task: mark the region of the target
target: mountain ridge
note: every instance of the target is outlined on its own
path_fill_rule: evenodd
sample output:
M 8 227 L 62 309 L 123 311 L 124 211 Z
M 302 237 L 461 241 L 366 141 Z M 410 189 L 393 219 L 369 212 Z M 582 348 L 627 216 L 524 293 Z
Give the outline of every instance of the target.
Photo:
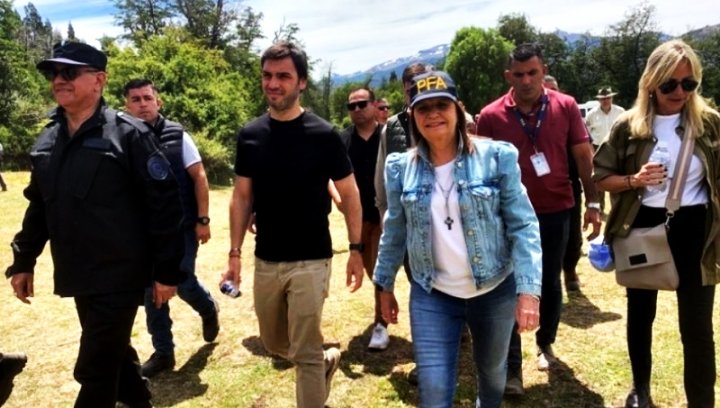
M 394 72 L 400 79 L 403 69 L 408 65 L 415 62 L 422 62 L 434 65 L 445 59 L 450 49 L 450 44 L 438 44 L 438 45 L 421 50 L 410 56 L 406 56 L 386 61 L 371 67 L 365 70 L 352 73 L 339 75 L 335 74 L 332 75 L 332 82 L 333 86 L 338 86 L 350 82 L 364 82 L 370 78 L 369 86 L 373 87 L 377 87 Z M 715 24 L 692 30 L 678 37 L 689 36 L 693 38 L 702 39 L 715 33 L 720 32 L 720 24 Z M 589 34 L 572 33 L 557 29 L 552 33 L 565 41 L 565 43 L 571 46 Z M 672 36 L 662 33 L 660 38 L 664 41 L 673 38 Z M 591 40 L 599 42 L 602 36 L 589 36 Z

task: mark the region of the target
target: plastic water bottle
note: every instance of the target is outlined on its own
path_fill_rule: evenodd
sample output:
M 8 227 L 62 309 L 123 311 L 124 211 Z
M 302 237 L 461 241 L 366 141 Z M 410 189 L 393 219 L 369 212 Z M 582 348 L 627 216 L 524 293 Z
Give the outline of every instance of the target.
M 648 162 L 656 163 L 661 164 L 665 167 L 665 170 L 669 172 L 671 162 L 671 158 L 670 153 L 668 149 L 667 143 L 663 141 L 658 141 L 650 157 Z M 646 190 L 653 192 L 659 192 L 667 190 L 667 184 L 666 179 L 663 179 L 661 183 L 656 185 L 652 185 L 646 186 Z
M 220 288 L 221 293 L 233 298 L 236 298 L 241 296 L 241 291 L 237 288 L 235 286 L 232 280 L 227 280 L 222 283 L 222 284 Z

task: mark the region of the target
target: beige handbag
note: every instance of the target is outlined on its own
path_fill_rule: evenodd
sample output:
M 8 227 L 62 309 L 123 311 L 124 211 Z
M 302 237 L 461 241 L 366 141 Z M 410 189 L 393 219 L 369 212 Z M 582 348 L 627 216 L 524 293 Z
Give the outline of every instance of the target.
M 667 233 L 670 219 L 680 207 L 682 192 L 687 175 L 694 144 L 694 140 L 689 133 L 685 130 L 679 154 L 676 169 L 666 201 L 667 217 L 666 222 L 651 228 L 632 228 L 627 237 L 614 237 L 612 244 L 615 261 L 617 283 L 628 288 L 663 290 L 676 290 L 679 284 L 679 279 L 667 238 Z

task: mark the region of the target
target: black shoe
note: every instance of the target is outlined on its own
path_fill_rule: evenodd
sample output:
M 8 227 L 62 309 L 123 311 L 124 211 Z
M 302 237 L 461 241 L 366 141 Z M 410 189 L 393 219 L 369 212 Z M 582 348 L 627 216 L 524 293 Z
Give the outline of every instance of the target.
M 408 383 L 414 386 L 418 386 L 418 370 L 416 365 L 408 374 Z
M 512 396 L 510 397 L 522 396 L 524 393 L 524 389 L 522 375 L 521 370 L 512 370 L 508 369 L 506 383 L 504 391 L 504 396 Z
M 13 378 L 22 371 L 27 361 L 27 356 L 23 353 L 7 353 L 5 354 L 0 354 L 0 406 L 2 406 L 8 399 L 13 388 Z
M 215 300 L 213 300 L 214 308 L 213 313 L 207 316 L 202 317 L 203 339 L 209 343 L 214 341 L 217 337 L 220 329 L 218 316 L 219 310 L 219 306 Z
M 115 408 L 153 408 L 152 403 L 148 401 L 147 401 L 141 403 L 133 404 L 124 403 L 120 401 L 116 402 Z
M 142 375 L 149 378 L 153 377 L 163 371 L 167 370 L 171 370 L 174 368 L 175 362 L 174 354 L 161 354 L 155 351 L 151 356 L 142 366 Z
M 626 398 L 625 408 L 651 408 L 650 396 L 648 391 L 643 389 L 637 390 L 633 388 Z

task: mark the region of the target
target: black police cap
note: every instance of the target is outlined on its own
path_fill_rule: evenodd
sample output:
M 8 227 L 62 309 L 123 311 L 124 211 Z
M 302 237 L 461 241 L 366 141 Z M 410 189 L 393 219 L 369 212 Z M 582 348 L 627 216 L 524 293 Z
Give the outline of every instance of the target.
M 102 71 L 106 71 L 107 61 L 107 57 L 103 52 L 87 44 L 76 42 L 66 42 L 63 44 L 59 43 L 54 46 L 52 58 L 43 60 L 36 65 L 37 70 L 47 70 L 52 69 L 53 64 L 57 63 L 71 65 L 75 65 L 90 66 L 98 69 Z

